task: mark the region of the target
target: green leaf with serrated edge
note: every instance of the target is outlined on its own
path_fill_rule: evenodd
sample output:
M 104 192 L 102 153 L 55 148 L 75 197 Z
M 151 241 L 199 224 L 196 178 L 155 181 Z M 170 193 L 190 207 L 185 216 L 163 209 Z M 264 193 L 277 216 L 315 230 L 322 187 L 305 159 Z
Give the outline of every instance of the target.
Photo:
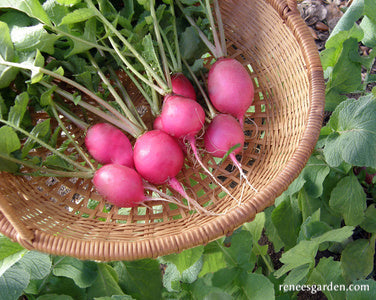
M 20 266 L 15 265 L 7 270 L 0 278 L 0 300 L 4 300 L 17 299 L 21 296 L 24 289 L 28 286 L 30 279 L 30 274 Z
M 8 121 L 17 127 L 20 127 L 21 124 L 25 114 L 27 112 L 29 100 L 29 95 L 26 93 L 28 92 L 24 92 L 20 94 L 15 98 L 15 104 L 10 108 L 8 117 Z
M 344 291 L 335 291 L 333 288 L 333 284 L 337 285 L 346 284 L 346 283 L 342 276 L 341 263 L 338 261 L 334 261 L 332 256 L 328 258 L 322 257 L 316 267 L 311 272 L 306 284 L 313 286 L 318 286 L 322 287 L 325 286 L 325 290 L 321 290 L 326 296 L 330 300 L 340 300 L 344 299 Z
M 352 282 L 352 287 L 351 289 L 347 289 L 346 294 L 346 299 L 349 300 L 374 300 L 376 297 L 376 281 L 373 279 L 368 279 L 366 280 L 359 280 Z
M 364 239 L 359 239 L 349 243 L 342 252 L 341 259 L 341 266 L 344 278 L 347 282 L 351 282 L 355 280 L 366 278 L 373 270 L 375 249 L 375 235 L 370 240 Z
M 31 280 L 38 279 L 42 279 L 47 276 L 50 272 L 52 264 L 51 257 L 47 254 L 35 251 L 28 251 L 22 258 L 18 263 L 25 270 L 30 274 L 30 278 Z
M 363 220 L 364 216 L 364 212 L 367 206 L 366 203 L 366 195 L 356 176 L 350 173 L 350 175 L 342 179 L 338 183 L 332 191 L 331 196 L 329 203 L 330 207 L 335 211 L 342 215 L 344 219 L 346 225 L 351 225 L 355 226 L 360 224 Z
M 334 167 L 339 166 L 343 160 L 350 164 L 358 166 L 376 167 L 376 152 L 373 150 L 376 149 L 376 120 L 374 116 L 376 113 L 376 101 L 372 94 L 362 97 L 357 100 L 353 99 L 349 99 L 341 103 L 332 114 L 329 123 L 333 133 L 329 135 L 325 145 L 324 152 L 325 157 L 328 164 Z
M 147 259 L 134 261 L 128 261 L 116 262 L 114 265 L 114 269 L 117 273 L 119 277 L 119 285 L 126 294 L 130 295 L 136 299 L 146 299 L 161 298 L 163 285 L 162 284 L 162 275 L 159 262 L 157 260 Z
M 39 123 L 31 130 L 30 134 L 34 135 L 33 136 L 45 141 L 47 136 L 49 137 L 50 129 L 50 118 Z M 39 144 L 33 139 L 29 137 L 24 144 L 22 148 L 22 158 L 25 158 L 28 154 L 36 145 L 39 146 Z
M 55 24 L 55 25 L 60 24 L 63 17 L 69 13 L 69 9 L 65 6 L 58 3 L 58 1 L 52 0 L 48 0 L 43 3 L 43 8 L 47 14 L 51 22 Z
M 232 268 L 227 268 L 221 269 L 214 273 L 211 279 L 211 282 L 213 286 L 218 287 L 224 290 L 225 291 L 232 291 L 236 285 L 237 282 L 240 275 L 245 271 L 240 268 L 236 267 L 230 267 Z
M 63 18 L 60 24 L 58 25 L 71 24 L 72 24 L 86 21 L 92 17 L 95 16 L 96 12 L 89 8 L 80 8 L 78 9 L 77 9 L 63 17 Z
M 43 23 L 47 25 L 51 25 L 50 21 L 45 11 L 44 11 L 42 6 L 38 0 L 19 0 L 15 1 L 11 0 L 0 0 L 0 8 L 10 8 L 21 11 L 25 13 L 29 16 L 37 19 Z
M 248 300 L 256 300 L 260 299 L 267 300 L 271 300 L 275 299 L 275 293 L 274 286 L 270 280 L 266 276 L 259 274 L 254 273 L 246 274 L 248 273 L 243 273 L 240 279 L 242 289 L 243 289 L 246 296 Z
M 365 212 L 365 217 L 360 225 L 361 228 L 370 233 L 376 233 L 376 209 L 375 204 L 373 204 L 369 206 Z
M 93 262 L 89 261 L 84 261 L 76 259 L 77 258 L 67 257 L 60 259 L 58 256 L 54 261 L 58 260 L 59 262 L 53 269 L 53 274 L 56 276 L 62 276 L 67 277 L 72 279 L 78 287 L 82 288 L 86 288 L 92 285 L 97 280 L 97 272 L 99 273 L 97 269 L 97 265 Z M 106 275 L 106 270 L 102 270 Z
M 292 197 L 287 196 L 273 211 L 271 217 L 273 223 L 277 231 L 279 236 L 284 243 L 287 248 L 293 247 L 296 243 L 297 238 L 302 220 L 301 219 L 301 212 L 297 209 L 293 203 Z
M 162 262 L 169 262 L 174 264 L 177 268 L 180 273 L 192 266 L 192 265 L 200 259 L 202 255 L 204 250 L 204 246 L 199 246 L 197 247 L 185 250 L 180 253 L 168 255 L 161 258 Z
M 87 295 L 90 300 L 96 297 L 101 297 L 115 295 L 124 295 L 124 293 L 120 287 L 118 283 L 118 279 L 117 274 L 112 267 L 108 264 L 102 263 L 98 263 L 97 266 L 96 279 L 87 289 Z
M 315 257 L 319 247 L 319 243 L 315 241 L 310 241 L 302 240 L 295 246 L 282 254 L 280 260 L 284 265 L 274 273 L 277 278 L 280 277 L 289 271 L 293 269 L 307 264 L 311 267 L 313 267 L 315 262 Z
M 182 32 L 179 40 L 180 50 L 182 57 L 190 63 L 193 63 L 193 60 L 196 60 L 197 56 L 198 58 L 208 50 L 202 42 L 196 30 L 192 27 L 188 27 L 183 31 L 185 32 Z

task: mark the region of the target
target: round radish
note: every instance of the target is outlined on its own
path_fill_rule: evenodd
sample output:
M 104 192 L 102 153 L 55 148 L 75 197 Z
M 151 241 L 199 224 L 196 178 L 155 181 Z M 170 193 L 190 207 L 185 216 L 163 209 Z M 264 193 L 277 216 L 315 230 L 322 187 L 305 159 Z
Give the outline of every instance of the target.
M 153 123 L 153 129 L 158 129 L 163 130 L 162 121 L 160 116 L 157 116 Z
M 209 97 L 213 105 L 219 112 L 231 114 L 238 119 L 241 124 L 243 124 L 244 115 L 253 101 L 254 95 L 254 89 L 251 77 L 241 63 L 234 59 L 228 58 L 223 58 L 216 61 L 210 69 L 208 76 L 208 91 Z
M 106 200 L 115 205 L 121 207 L 133 207 L 138 205 L 145 200 L 144 189 L 142 179 L 138 173 L 134 169 L 124 166 L 116 164 L 107 164 L 96 171 L 93 178 L 93 183 L 99 194 L 103 196 Z
M 182 139 L 195 136 L 202 128 L 204 124 L 205 120 L 205 112 L 201 106 L 195 101 L 181 96 L 173 95 L 170 96 L 164 101 L 161 114 L 160 116 L 163 130 L 172 136 Z
M 173 93 L 174 94 L 182 96 L 189 98 L 193 100 L 196 100 L 196 93 L 194 88 L 192 84 L 186 76 L 182 73 L 176 73 L 171 76 L 172 91 Z
M 243 147 L 244 143 L 244 134 L 242 129 L 239 123 L 235 118 L 230 115 L 226 114 L 218 114 L 212 121 L 206 130 L 204 137 L 204 141 L 205 149 L 215 157 L 222 157 L 234 146 L 238 145 L 240 146 L 233 151 L 234 154 L 238 154 Z
M 148 132 L 147 132 L 138 138 L 134 147 L 134 161 L 136 169 L 142 177 L 151 183 L 156 184 L 162 184 L 168 182 L 169 179 L 175 177 L 180 171 L 184 162 L 184 155 L 176 140 L 166 133 L 160 130 L 153 130 Z
M 113 163 L 130 167 L 134 167 L 133 157 L 133 153 L 132 146 L 127 136 L 119 129 L 110 124 L 106 123 L 98 123 L 88 129 L 85 139 L 85 144 L 89 152 L 98 162 L 102 164 L 106 164 Z

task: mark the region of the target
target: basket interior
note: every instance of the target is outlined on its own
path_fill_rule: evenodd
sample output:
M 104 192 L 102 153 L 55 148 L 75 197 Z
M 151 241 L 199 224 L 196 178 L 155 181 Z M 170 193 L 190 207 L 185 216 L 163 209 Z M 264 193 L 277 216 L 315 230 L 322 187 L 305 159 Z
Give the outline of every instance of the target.
M 176 178 L 183 182 L 189 193 L 198 195 L 198 201 L 217 214 L 238 210 L 243 205 L 251 203 L 255 213 L 274 203 L 274 198 L 269 196 L 268 190 L 275 179 L 282 171 L 293 156 L 301 140 L 307 125 L 310 105 L 310 86 L 304 54 L 295 36 L 272 6 L 266 1 L 220 1 L 225 26 L 229 56 L 235 58 L 248 67 L 255 86 L 255 98 L 245 123 L 246 141 L 242 155 L 238 157 L 241 162 L 249 180 L 257 192 L 240 180 L 238 172 L 229 159 L 219 164 L 207 153 L 203 157 L 204 162 L 231 193 L 242 201 L 241 205 L 222 192 L 191 158 L 186 160 L 186 167 Z M 164 202 L 155 201 L 146 203 L 149 207 L 127 208 L 120 208 L 107 204 L 95 191 L 90 180 L 62 178 L 35 178 L 18 176 L 2 173 L 0 177 L 0 192 L 13 207 L 20 221 L 29 228 L 53 237 L 61 237 L 78 241 L 104 241 L 129 242 L 175 236 L 211 225 L 218 216 L 191 213 L 187 210 Z M 232 224 L 222 230 L 222 235 L 241 225 L 236 219 Z M 76 129 L 71 129 L 81 143 L 83 134 Z M 0 214 L 0 228 L 5 228 L 6 219 Z M 168 187 L 162 186 L 163 191 L 167 191 Z M 250 211 L 249 219 L 255 216 Z M 145 118 L 150 119 L 146 110 Z

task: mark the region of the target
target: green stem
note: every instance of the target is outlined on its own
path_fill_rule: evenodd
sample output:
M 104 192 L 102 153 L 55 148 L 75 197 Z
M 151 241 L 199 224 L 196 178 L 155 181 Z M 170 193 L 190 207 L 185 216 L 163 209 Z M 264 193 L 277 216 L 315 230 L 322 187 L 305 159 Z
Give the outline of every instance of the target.
M 203 97 L 207 106 L 209 110 L 209 116 L 212 120 L 214 118 L 217 113 L 212 104 L 211 103 L 210 99 L 209 99 L 201 85 L 197 77 L 194 73 L 189 65 L 185 59 L 182 59 L 182 60 L 189 72 L 195 82 L 195 83 Z
M 55 104 L 57 111 L 67 119 L 69 120 L 79 128 L 84 131 L 85 131 L 89 128 L 89 124 L 86 123 L 75 116 L 70 112 L 69 112 L 63 108 L 63 107 L 56 103 Z
M 162 63 L 168 88 L 172 89 L 171 79 L 170 75 L 170 71 L 168 66 L 168 62 L 164 48 L 164 47 L 159 28 L 159 23 L 156 14 L 154 4 L 154 0 L 149 0 L 150 6 L 150 10 L 153 21 L 154 26 L 154 30 L 159 48 L 162 61 Z M 150 75 L 154 75 L 152 74 L 150 73 Z
M 144 122 L 137 111 L 137 110 L 129 95 L 118 77 L 112 67 L 109 66 L 108 69 L 110 73 L 110 74 L 115 81 L 117 87 L 120 91 L 126 103 L 126 104 L 131 111 L 131 112 L 137 119 L 139 124 L 146 130 L 148 129 Z
M 160 28 L 160 32 L 163 40 L 166 46 L 168 52 L 170 56 L 172 65 L 172 71 L 175 72 L 181 72 L 181 67 L 179 70 L 179 66 L 172 49 L 172 47 L 169 40 L 166 35 L 164 31 L 163 31 L 161 27 Z
M 179 40 L 178 35 L 177 27 L 176 22 L 176 18 L 174 6 L 173 1 L 171 1 L 170 7 L 171 13 L 173 17 L 173 22 L 172 22 L 174 37 L 175 49 L 176 53 L 177 67 L 177 72 L 182 72 L 182 64 L 180 48 Z
M 192 27 L 194 27 L 197 31 L 201 39 L 215 58 L 219 58 L 220 56 L 218 55 L 220 55 L 217 51 L 216 47 L 211 43 L 207 37 L 197 25 L 193 19 L 191 17 L 184 13 L 184 9 L 180 1 L 181 0 L 176 0 L 176 2 L 178 6 L 183 13 L 185 17 Z
M 129 70 L 134 74 L 141 80 L 148 85 L 153 89 L 155 89 L 159 94 L 163 95 L 167 94 L 166 90 L 168 90 L 167 86 L 166 85 L 166 89 L 164 89 L 155 84 L 151 81 L 148 80 L 133 67 L 133 66 L 122 54 L 112 38 L 113 37 L 109 37 L 110 42 L 115 51 L 118 56 Z
M 34 136 L 27 131 L 22 129 L 7 121 L 0 118 L 0 122 L 11 127 L 16 130 L 33 140 L 56 155 L 63 159 L 70 164 L 74 166 L 82 171 L 86 171 L 87 173 L 88 168 L 82 166 L 65 155 L 61 153 L 43 141 L 38 138 L 39 137 Z
M 219 5 L 218 0 L 214 0 L 214 10 L 215 10 L 218 27 L 218 31 L 219 31 L 221 45 L 223 56 L 227 56 L 227 51 L 225 34 L 222 17 L 221 14 Z
M 93 165 L 90 160 L 87 156 L 82 150 L 81 148 L 73 138 L 69 131 L 67 129 L 64 124 L 61 120 L 57 112 L 56 108 L 55 103 L 52 103 L 51 108 L 54 115 L 58 123 L 68 138 L 73 144 L 77 151 L 80 155 L 86 162 L 93 171 L 97 170 L 96 169 Z
M 152 76 L 163 90 L 168 90 L 168 86 L 166 86 L 166 83 L 156 74 L 152 68 L 145 60 L 142 56 L 124 37 L 103 15 L 96 7 L 91 0 L 85 0 L 88 6 L 95 11 L 96 15 L 110 31 L 116 35 L 119 39 L 132 53 L 143 66 L 145 69 L 149 71 Z
M 211 30 L 213 34 L 214 43 L 218 57 L 216 58 L 225 56 L 222 50 L 222 46 L 220 41 L 218 35 L 211 8 L 210 4 L 210 0 L 206 0 L 206 6 L 207 16 L 209 20 L 211 28 Z
M 98 108 L 90 104 L 83 101 L 79 101 L 77 105 L 78 105 L 87 110 L 107 121 L 112 124 L 125 131 L 132 135 L 132 133 L 129 131 L 129 127 L 121 121 L 107 113 L 104 112 Z M 59 88 L 56 88 L 55 92 L 71 102 L 74 102 L 74 98 L 73 94 Z M 40 81 L 39 83 L 48 88 L 50 88 L 54 86 L 44 81 Z M 136 139 L 139 135 L 133 135 Z
M 142 125 L 138 124 L 138 121 L 131 112 L 125 104 L 124 102 L 116 91 L 111 84 L 108 79 L 104 74 L 92 56 L 88 51 L 87 55 L 90 61 L 94 67 L 97 71 L 98 74 L 101 79 L 107 86 L 107 87 L 111 94 L 114 98 L 116 102 L 120 107 L 121 108 L 128 119 L 135 124 L 141 127 L 141 126 Z

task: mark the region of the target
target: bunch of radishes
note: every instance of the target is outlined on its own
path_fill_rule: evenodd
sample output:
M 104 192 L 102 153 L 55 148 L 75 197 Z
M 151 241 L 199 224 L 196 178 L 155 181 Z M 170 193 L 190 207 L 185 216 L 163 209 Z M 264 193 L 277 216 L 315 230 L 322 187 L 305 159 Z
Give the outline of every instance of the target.
M 219 39 L 214 26 L 212 26 L 216 46 L 211 45 L 208 40 L 204 40 L 217 60 L 211 67 L 207 79 L 207 90 L 210 102 L 203 91 L 207 105 L 212 113 L 210 123 L 205 125 L 206 118 L 204 109 L 196 100 L 195 89 L 189 80 L 180 72 L 170 75 L 168 68 L 164 70 L 170 87 L 162 93 L 163 101 L 160 113 L 155 120 L 153 129 L 138 136 L 133 147 L 129 139 L 121 130 L 107 123 L 97 124 L 88 129 L 85 140 L 86 147 L 91 155 L 100 163 L 104 165 L 96 171 L 93 180 L 94 185 L 99 193 L 112 204 L 122 207 L 134 207 L 153 198 L 144 195 L 144 188 L 149 184 L 156 185 L 167 184 L 183 196 L 198 212 L 207 211 L 186 193 L 182 185 L 176 180 L 176 176 L 181 170 L 184 164 L 185 154 L 189 152 L 188 148 L 184 148 L 186 144 L 191 148 L 197 161 L 212 177 L 215 182 L 220 185 L 218 181 L 202 163 L 196 144 L 196 136 L 204 130 L 204 139 L 205 151 L 216 157 L 222 157 L 227 154 L 239 169 L 242 176 L 246 179 L 239 163 L 234 156 L 242 150 L 244 143 L 243 123 L 245 114 L 253 100 L 254 90 L 253 83 L 247 70 L 241 63 L 234 59 L 226 57 L 226 50 L 224 42 L 218 43 Z M 155 25 L 156 37 L 160 39 L 158 25 Z M 215 9 L 218 18 L 220 18 L 219 10 L 216 2 Z M 155 13 L 151 0 L 151 14 Z M 220 28 L 221 36 L 224 40 L 223 28 Z M 188 21 L 194 25 L 193 19 L 187 17 Z M 229 193 L 227 189 L 221 185 L 224 190 Z M 200 91 L 204 90 L 199 86 Z

